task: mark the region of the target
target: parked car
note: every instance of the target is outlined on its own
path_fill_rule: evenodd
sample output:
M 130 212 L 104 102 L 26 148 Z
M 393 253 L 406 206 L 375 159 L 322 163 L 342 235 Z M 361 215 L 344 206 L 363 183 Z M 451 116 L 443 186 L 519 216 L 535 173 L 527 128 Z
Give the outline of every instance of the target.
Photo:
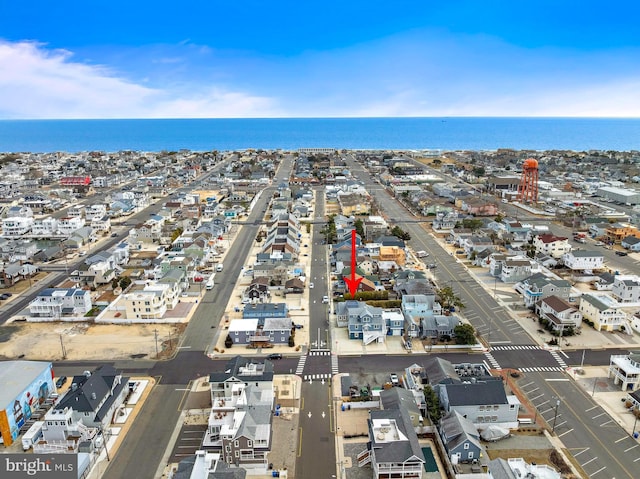
M 393 373 L 391 374 L 390 375 L 390 381 L 393 387 L 394 386 L 398 386 L 399 384 L 399 380 L 397 374 Z
M 5 300 L 9 298 L 9 295 L 5 294 L 0 294 L 0 300 Z
M 273 360 L 278 360 L 283 358 L 282 354 L 278 353 L 272 353 L 267 356 L 268 359 Z
M 621 251 L 616 251 L 615 254 L 619 256 L 627 256 L 628 254 L 627 252 Z
M 597 246 L 604 246 L 604 243 L 601 241 L 599 241 L 594 244 Z
M 61 388 L 67 381 L 67 377 L 65 376 L 60 376 L 56 381 L 56 386 L 57 388 Z
M 324 304 L 328 304 L 329 302 L 329 297 L 325 295 L 324 297 L 323 295 L 322 302 Z
M 115 233 L 115 232 L 111 234 L 112 239 L 113 238 L 118 237 L 118 233 Z
M 309 284 L 309 288 L 312 289 L 314 288 L 314 283 L 312 282 L 310 283 Z

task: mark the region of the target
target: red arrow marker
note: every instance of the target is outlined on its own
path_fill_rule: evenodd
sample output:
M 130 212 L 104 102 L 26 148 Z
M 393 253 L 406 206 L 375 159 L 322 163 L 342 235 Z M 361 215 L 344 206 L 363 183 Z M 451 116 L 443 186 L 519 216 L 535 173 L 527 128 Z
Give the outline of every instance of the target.
M 351 278 L 345 278 L 344 280 L 348 288 L 352 298 L 354 298 L 359 285 L 363 278 L 361 277 L 356 277 L 356 230 L 353 228 L 351 238 L 352 247 L 351 256 Z

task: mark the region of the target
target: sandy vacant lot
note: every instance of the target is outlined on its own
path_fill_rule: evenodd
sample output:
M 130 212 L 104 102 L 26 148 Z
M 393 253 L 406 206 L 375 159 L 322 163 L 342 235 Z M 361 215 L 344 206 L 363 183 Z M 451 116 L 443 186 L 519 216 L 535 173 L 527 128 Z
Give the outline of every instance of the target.
M 103 359 L 156 358 L 156 330 L 158 351 L 162 357 L 168 355 L 171 349 L 175 348 L 177 339 L 184 325 L 96 325 L 84 323 L 29 323 L 16 322 L 0 327 L 0 358 L 13 359 L 21 358 L 36 360 L 63 360 L 63 348 L 68 360 Z

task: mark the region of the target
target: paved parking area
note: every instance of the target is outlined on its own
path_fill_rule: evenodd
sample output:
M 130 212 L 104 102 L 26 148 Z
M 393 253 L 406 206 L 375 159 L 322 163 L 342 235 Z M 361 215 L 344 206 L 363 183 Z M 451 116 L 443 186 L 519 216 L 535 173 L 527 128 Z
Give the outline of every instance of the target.
M 205 432 L 207 428 L 207 424 L 197 424 L 195 425 L 183 425 L 181 429 L 177 440 L 173 448 L 169 461 L 171 463 L 177 463 L 179 462 L 188 456 L 193 455 L 200 447 Z

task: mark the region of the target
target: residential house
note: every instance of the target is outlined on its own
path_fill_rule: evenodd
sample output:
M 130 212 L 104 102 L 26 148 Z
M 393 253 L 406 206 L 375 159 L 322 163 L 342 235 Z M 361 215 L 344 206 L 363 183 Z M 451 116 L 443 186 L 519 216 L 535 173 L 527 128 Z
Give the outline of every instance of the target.
M 463 323 L 456 315 L 444 315 L 438 314 L 435 315 L 423 317 L 421 322 L 422 334 L 422 338 L 429 338 L 437 341 L 455 339 L 455 327 Z
M 486 452 L 480 441 L 480 435 L 473 422 L 455 410 L 440 420 L 439 429 L 439 433 L 448 456 L 453 464 L 457 464 L 463 462 L 478 462 L 481 457 L 486 457 Z
M 125 294 L 122 299 L 125 306 L 125 319 L 129 321 L 138 320 L 158 320 L 163 318 L 167 311 L 169 302 L 168 298 L 171 287 L 167 284 L 155 284 L 146 286 L 144 290 L 140 290 Z
M 498 255 L 504 258 L 502 261 L 495 261 L 496 265 L 489 265 L 495 270 L 500 272 L 498 276 L 503 283 L 516 283 L 530 277 L 531 275 L 539 270 L 536 263 L 527 258 L 519 256 L 511 257 L 504 255 Z
M 279 345 L 287 345 L 293 329 L 291 320 L 287 317 L 283 318 L 265 318 L 262 322 L 262 331 L 263 335 L 269 338 L 269 343 Z
M 234 319 L 229 322 L 228 335 L 234 343 L 232 344 L 249 345 L 253 341 L 258 329 L 258 318 L 242 318 L 238 319 Z M 268 338 L 264 338 L 265 342 Z
M 259 302 L 266 302 L 270 299 L 271 295 L 269 289 L 269 277 L 259 277 L 253 279 L 250 284 L 244 292 L 243 297 L 254 303 Z M 301 283 L 299 279 L 295 280 Z
M 382 313 L 382 317 L 385 324 L 386 334 L 390 336 L 399 336 L 403 335 L 405 319 L 401 309 L 383 309 Z
M 602 293 L 585 293 L 581 296 L 579 309 L 582 314 L 584 319 L 587 319 L 593 323 L 593 327 L 598 331 L 611 331 L 620 330 L 628 324 L 626 314 L 618 307 L 618 303 L 609 296 Z
M 582 314 L 580 310 L 572 306 L 562 299 L 556 296 L 550 296 L 540 300 L 535 306 L 535 312 L 540 318 L 547 321 L 551 326 L 553 331 L 561 335 L 570 329 L 572 330 L 581 326 L 582 322 Z
M 571 284 L 566 280 L 549 278 L 542 273 L 537 273 L 514 285 L 515 290 L 523 295 L 525 305 L 529 308 L 533 308 L 536 302 L 544 298 L 552 295 L 557 296 L 567 301 L 569 300 L 571 288 Z
M 287 263 L 287 262 L 279 264 L 269 262 L 271 263 L 262 263 L 254 265 L 253 272 L 254 279 L 264 278 L 268 279 L 268 284 L 279 285 L 283 285 L 288 281 L 290 268 Z
M 352 193 L 345 194 L 338 194 L 337 199 L 340 206 L 341 214 L 345 216 L 352 216 L 369 215 L 371 212 L 371 200 L 369 196 Z
M 435 300 L 435 293 L 430 295 L 421 294 L 413 295 L 403 295 L 402 298 L 401 308 L 404 314 L 405 322 L 405 331 L 408 337 L 413 338 L 422 337 L 422 320 L 427 317 L 431 317 L 434 313 L 433 308 Z
M 562 255 L 562 259 L 565 266 L 573 271 L 585 271 L 585 272 L 597 270 L 602 268 L 604 263 L 604 257 L 602 253 L 585 250 L 572 250 Z
M 489 479 L 534 479 L 538 478 L 545 479 L 561 479 L 562 474 L 546 464 L 527 463 L 523 458 L 509 458 L 506 460 L 502 458 L 497 458 L 489 462 L 488 467 L 488 471 Z
M 39 292 L 39 294 L 28 305 L 30 317 L 48 320 L 62 320 L 66 317 L 70 317 L 83 318 L 92 308 L 92 304 L 90 291 L 73 288 L 47 288 Z
M 2 220 L 2 235 L 5 237 L 16 237 L 21 236 L 29 232 L 35 220 L 31 217 L 7 217 Z
M 634 391 L 640 388 L 640 352 L 631 352 L 627 355 L 612 355 L 610 358 L 609 372 L 608 377 L 614 379 L 614 384 L 619 385 L 623 391 Z
M 423 392 L 407 389 L 403 387 L 393 387 L 380 392 L 380 400 L 381 408 L 385 410 L 403 409 L 407 412 L 412 425 L 416 433 L 421 433 L 424 426 L 424 415 L 426 407 L 426 403 Z M 418 392 L 418 395 L 413 394 Z
M 65 236 L 71 236 L 75 232 L 81 228 L 85 226 L 85 222 L 84 218 L 80 217 L 66 217 L 58 219 L 58 233 Z
M 611 291 L 613 296 L 621 303 L 640 303 L 640 277 L 633 275 L 615 275 Z
M 267 318 L 288 318 L 288 309 L 286 303 L 259 303 L 257 304 L 246 304 L 243 309 L 242 316 L 244 318 L 256 318 L 261 320 Z
M 12 263 L 6 263 L 0 264 L 0 284 L 3 288 L 7 288 L 12 286 L 24 278 L 23 273 L 23 266 L 18 262 L 14 262 Z
M 535 247 L 536 253 L 548 255 L 554 258 L 561 258 L 565 253 L 570 252 L 572 248 L 568 241 L 568 238 L 564 237 L 556 236 L 552 234 L 541 234 L 534 237 L 533 242 L 533 246 Z
M 509 429 L 518 427 L 518 415 L 520 403 L 515 395 L 507 396 L 502 381 L 498 377 L 484 380 L 473 382 L 466 382 L 446 384 L 442 384 L 439 389 L 440 406 L 448 413 L 455 411 L 467 418 L 480 430 L 492 424 Z
M 242 468 L 228 465 L 223 459 L 223 454 L 215 452 L 209 452 L 205 450 L 196 450 L 195 455 L 186 457 L 179 462 L 172 477 L 175 479 L 246 479 L 247 471 Z
M 88 427 L 108 428 L 114 418 L 115 414 L 123 403 L 129 391 L 129 378 L 124 376 L 109 365 L 103 365 L 92 371 L 72 378 L 68 391 L 58 401 L 53 409 L 58 411 L 71 410 L 72 424 L 80 423 Z
M 473 235 L 460 240 L 460 246 L 465 250 L 465 254 L 469 257 L 473 251 L 477 253 L 489 249 L 493 249 L 494 247 L 492 240 L 488 237 L 481 236 Z
M 368 419 L 369 441 L 366 449 L 357 456 L 359 468 L 371 464 L 374 479 L 392 478 L 405 479 L 403 478 L 422 479 L 425 470 L 424 466 L 425 462 L 424 456 L 407 410 L 401 407 L 397 409 L 371 410 Z
M 617 243 L 630 236 L 640 236 L 640 233 L 636 227 L 632 225 L 623 223 L 614 223 L 610 224 L 606 231 L 606 235 L 613 241 Z
M 45 217 L 43 218 L 39 218 L 33 219 L 31 230 L 31 234 L 37 237 L 50 237 L 56 235 L 58 231 L 58 219 L 53 217 Z
M 274 405 L 273 376 L 273 365 L 268 359 L 263 362 L 253 362 L 253 360 L 237 356 L 228 362 L 223 372 L 211 373 L 209 377 L 212 406 L 203 442 L 203 447 L 220 453 L 227 464 L 266 473 L 268 465 L 268 454 L 271 448 L 272 424 Z
M 336 313 L 339 318 L 339 324 L 346 324 L 348 329 L 349 339 L 360 339 L 365 345 L 374 341 L 379 342 L 383 342 L 386 334 L 386 328 L 382 314 L 382 308 L 374 307 L 358 301 L 351 300 L 336 304 Z
M 624 248 L 629 250 L 633 252 L 637 252 L 640 251 L 640 237 L 632 236 L 628 236 L 624 238 L 623 238 L 621 242 L 621 246 Z
M 380 246 L 379 261 L 390 261 L 400 266 L 404 265 L 406 261 L 406 254 L 403 248 L 396 246 Z

